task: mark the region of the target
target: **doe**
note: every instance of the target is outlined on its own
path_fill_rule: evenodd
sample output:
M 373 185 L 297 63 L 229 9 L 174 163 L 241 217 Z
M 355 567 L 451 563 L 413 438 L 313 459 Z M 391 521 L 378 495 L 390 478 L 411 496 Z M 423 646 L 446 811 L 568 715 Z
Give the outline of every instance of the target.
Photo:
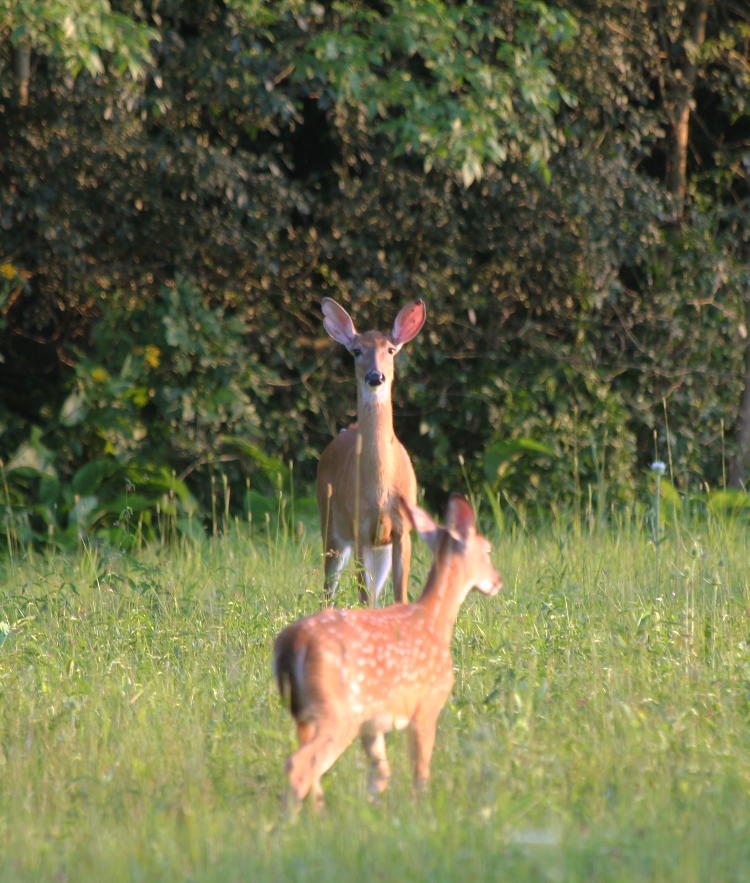
M 420 299 L 400 309 L 390 335 L 376 331 L 358 332 L 347 312 L 332 299 L 326 297 L 322 302 L 325 329 L 332 338 L 346 347 L 354 357 L 357 388 L 357 423 L 334 438 L 321 454 L 317 476 L 317 495 L 324 549 L 324 597 L 330 603 L 335 593 L 340 572 L 353 552 L 364 566 L 364 578 L 358 575 L 360 600 L 366 603 L 370 589 L 374 606 L 392 569 L 395 601 L 406 602 L 411 553 L 410 527 L 404 525 L 398 503 L 400 496 L 411 504 L 416 504 L 417 486 L 414 470 L 407 451 L 395 435 L 393 424 L 392 389 L 395 354 L 417 335 L 425 320 L 425 305 Z
M 448 505 L 445 528 L 438 525 L 422 510 L 403 501 L 403 506 L 412 525 L 433 550 L 433 564 L 420 599 L 412 603 L 376 609 L 328 609 L 296 621 L 279 634 L 274 645 L 273 666 L 278 686 L 295 720 L 300 748 L 286 761 L 289 784 L 287 807 L 295 810 L 311 791 L 316 809 L 324 804 L 320 779 L 358 734 L 370 760 L 369 791 L 373 799 L 386 789 L 390 775 L 384 736 L 390 729 L 410 726 L 415 788 L 420 791 L 428 781 L 438 716 L 452 689 L 454 677 L 450 645 L 459 608 L 472 587 L 492 596 L 501 588 L 501 580 L 490 560 L 490 543 L 476 531 L 473 509 L 463 497 L 453 494 Z

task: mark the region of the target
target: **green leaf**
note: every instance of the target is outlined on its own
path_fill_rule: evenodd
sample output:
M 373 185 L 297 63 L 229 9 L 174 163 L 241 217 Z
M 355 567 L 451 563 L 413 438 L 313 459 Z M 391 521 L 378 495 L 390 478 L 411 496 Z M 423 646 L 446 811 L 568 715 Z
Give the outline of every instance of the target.
M 512 464 L 521 459 L 535 461 L 541 458 L 557 458 L 556 452 L 547 445 L 530 438 L 521 438 L 507 441 L 497 441 L 487 447 L 484 453 L 484 471 L 487 481 L 491 483 L 496 482 L 498 478 L 502 478 L 511 471 Z
M 287 467 L 278 459 L 266 454 L 257 446 L 240 437 L 228 435 L 223 435 L 218 439 L 222 445 L 235 450 L 243 456 L 254 462 L 263 469 L 269 479 L 275 480 L 279 476 L 285 479 L 288 473 Z
M 71 486 L 74 493 L 88 496 L 98 490 L 103 480 L 122 470 L 122 466 L 113 459 L 102 459 L 87 463 L 76 472 L 71 481 Z
M 74 390 L 67 398 L 63 404 L 60 414 L 60 420 L 63 425 L 69 427 L 75 426 L 80 424 L 85 420 L 89 410 L 84 396 L 81 390 Z
M 716 512 L 738 513 L 750 510 L 750 494 L 744 491 L 737 489 L 720 489 L 709 493 L 706 497 L 706 503 L 709 510 Z
M 16 450 L 8 463 L 6 468 L 9 473 L 14 470 L 27 469 L 32 470 L 36 473 L 56 476 L 56 471 L 53 464 L 54 454 L 40 442 L 40 432 L 33 432 L 28 441 L 22 443 Z
M 57 477 L 53 475 L 42 475 L 39 483 L 38 494 L 40 503 L 50 508 L 59 502 L 61 486 Z
M 96 509 L 100 500 L 94 495 L 89 495 L 78 498 L 71 509 L 68 518 L 70 525 L 77 525 L 79 528 L 86 527 L 90 524 L 90 517 Z

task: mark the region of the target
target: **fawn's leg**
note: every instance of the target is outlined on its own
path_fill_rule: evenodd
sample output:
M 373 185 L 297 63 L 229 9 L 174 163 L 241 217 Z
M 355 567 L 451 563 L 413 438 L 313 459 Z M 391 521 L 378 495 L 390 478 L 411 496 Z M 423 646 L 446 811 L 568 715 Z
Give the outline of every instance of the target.
M 324 803 L 320 778 L 333 764 L 348 746 L 354 737 L 349 726 L 344 721 L 324 720 L 309 724 L 305 723 L 297 728 L 302 746 L 287 760 L 287 770 L 290 786 L 290 799 L 296 808 L 312 790 L 315 810 L 320 809 Z
M 445 701 L 444 699 L 429 706 L 418 709 L 411 722 L 411 743 L 414 778 L 414 789 L 417 794 L 424 791 L 429 781 L 431 758 L 435 741 L 438 717 Z
M 361 738 L 363 747 L 371 762 L 368 780 L 368 789 L 371 799 L 375 800 L 387 788 L 390 776 L 390 767 L 387 759 L 385 737 L 381 731 L 374 734 L 363 734 Z
M 289 786 L 284 796 L 282 807 L 283 816 L 292 816 L 298 813 L 303 799 L 307 792 L 305 788 L 309 789 L 302 780 L 302 773 L 299 762 L 296 763 L 297 788 L 292 781 L 293 769 L 292 771 L 293 759 L 299 754 L 299 750 L 287 759 L 286 769 L 289 780 Z M 317 728 L 315 723 L 311 721 L 296 721 L 298 740 L 301 748 L 310 742 L 314 736 Z

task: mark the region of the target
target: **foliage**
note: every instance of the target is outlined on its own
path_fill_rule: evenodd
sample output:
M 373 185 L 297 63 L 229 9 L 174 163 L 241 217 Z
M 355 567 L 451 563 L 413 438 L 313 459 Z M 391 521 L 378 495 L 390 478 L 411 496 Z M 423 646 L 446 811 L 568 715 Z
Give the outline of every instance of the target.
M 60 61 L 68 73 L 74 77 L 83 71 L 93 76 L 102 75 L 106 68 L 118 75 L 128 72 L 132 78 L 142 77 L 150 65 L 151 58 L 150 43 L 158 37 L 158 32 L 117 11 L 113 11 L 108 0 L 67 0 L 63 4 L 57 0 L 0 0 L 0 32 L 9 31 L 11 45 L 30 47 Z
M 50 451 L 61 488 L 90 462 L 118 463 L 111 499 L 117 505 L 131 468 L 180 480 L 204 513 L 212 504 L 211 475 L 222 466 L 232 509 L 246 509 L 247 481 L 272 507 L 276 475 L 293 463 L 298 486 L 309 486 L 320 449 L 355 412 L 350 363 L 322 334 L 318 302 L 324 294 L 342 300 L 363 327 L 387 327 L 406 298 L 425 296 L 429 316 L 423 335 L 402 355 L 395 395 L 397 432 L 412 452 L 421 484 L 432 501 L 464 481 L 479 487 L 499 446 L 540 445 L 555 456 L 520 456 L 489 484 L 513 503 L 633 499 L 644 463 L 671 452 L 678 491 L 722 484 L 741 390 L 748 247 L 746 160 L 746 23 L 732 4 L 711 4 L 704 47 L 698 52 L 687 203 L 681 216 L 666 182 L 673 87 L 685 62 L 685 4 L 672 1 L 659 9 L 625 3 L 446 3 L 436 0 L 353 3 L 165 0 L 93 6 L 96 28 L 60 31 L 55 3 L 38 4 L 23 26 L 33 32 L 29 102 L 23 107 L 14 98 L 15 17 L 29 5 L 0 6 L 2 129 L 0 133 L 0 419 L 5 467 L 33 439 Z M 38 474 L 21 487 L 8 472 L 15 518 L 38 491 Z M 102 65 L 74 60 L 83 40 Z M 76 502 L 57 500 L 63 514 Z
M 302 76 L 318 75 L 329 85 L 331 102 L 347 117 L 353 108 L 360 109 L 368 120 L 374 121 L 374 132 L 385 134 L 393 144 L 394 155 L 411 154 L 421 157 L 427 173 L 436 165 L 459 172 L 465 187 L 480 179 L 486 166 L 500 166 L 510 157 L 522 157 L 548 175 L 549 143 L 558 139 L 555 115 L 562 99 L 573 100 L 562 92 L 545 52 L 546 45 L 569 41 L 577 31 L 572 15 L 541 3 L 521 1 L 498 11 L 472 4 L 450 4 L 436 0 L 397 0 L 384 16 L 379 9 L 339 3 L 329 24 L 314 34 L 297 66 Z M 314 7 L 322 18 L 324 7 Z
M 263 436 L 254 402 L 265 398 L 264 384 L 250 395 L 257 378 L 272 379 L 271 374 L 243 351 L 244 325 L 229 309 L 209 305 L 192 283 L 182 280 L 149 298 L 120 294 L 110 295 L 94 328 L 90 349 L 75 360 L 75 383 L 64 400 L 53 430 L 33 426 L 5 466 L 5 482 L 10 505 L 5 526 L 14 525 L 17 540 L 22 542 L 40 531 L 58 543 L 77 541 L 79 533 L 92 531 L 117 543 L 131 536 L 126 520 L 136 518 L 141 536 L 153 527 L 151 513 L 157 502 L 162 516 L 179 515 L 178 526 L 191 531 L 197 503 L 185 482 L 188 475 L 205 512 L 214 504 L 216 469 L 219 463 L 236 486 L 255 482 L 261 491 L 269 492 L 285 477 L 286 467 L 251 443 Z

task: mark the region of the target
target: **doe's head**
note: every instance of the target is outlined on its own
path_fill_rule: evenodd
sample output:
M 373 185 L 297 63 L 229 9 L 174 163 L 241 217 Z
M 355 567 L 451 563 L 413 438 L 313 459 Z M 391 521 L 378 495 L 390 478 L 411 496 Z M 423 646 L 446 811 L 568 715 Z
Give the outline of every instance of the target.
M 358 389 L 364 401 L 379 401 L 390 397 L 394 370 L 394 358 L 404 344 L 410 341 L 418 334 L 424 323 L 426 314 L 425 306 L 422 300 L 417 300 L 403 307 L 397 316 L 391 333 L 387 335 L 377 331 L 358 332 L 349 314 L 331 298 L 323 298 L 322 305 L 324 327 L 329 336 L 346 347 L 354 358 Z

